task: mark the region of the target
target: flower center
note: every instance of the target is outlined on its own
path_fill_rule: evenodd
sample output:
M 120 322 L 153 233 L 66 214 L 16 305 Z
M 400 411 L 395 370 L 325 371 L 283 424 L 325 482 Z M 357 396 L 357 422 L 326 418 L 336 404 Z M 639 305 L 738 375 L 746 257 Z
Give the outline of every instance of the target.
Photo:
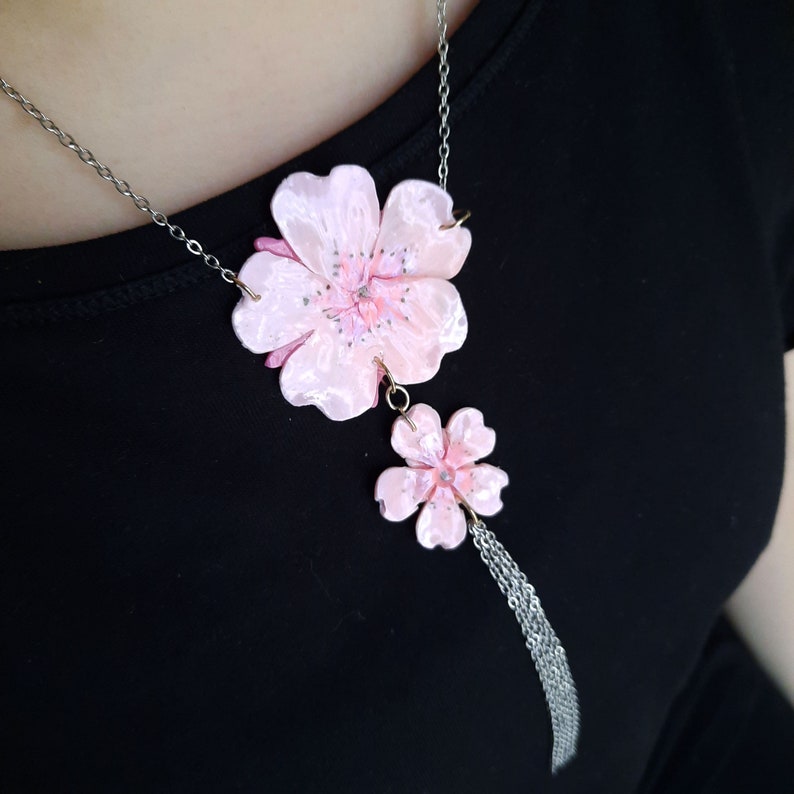
M 338 324 L 337 332 L 343 336 L 348 346 L 363 343 L 374 338 L 382 327 L 384 333 L 389 333 L 394 322 L 402 320 L 408 321 L 407 306 L 401 306 L 407 302 L 406 293 L 410 292 L 410 286 L 403 284 L 400 276 L 382 276 L 379 272 L 383 258 L 383 249 L 379 253 L 372 252 L 368 257 L 363 253 L 343 253 L 333 265 L 332 281 L 328 288 L 336 287 L 327 296 L 322 310 L 328 320 Z

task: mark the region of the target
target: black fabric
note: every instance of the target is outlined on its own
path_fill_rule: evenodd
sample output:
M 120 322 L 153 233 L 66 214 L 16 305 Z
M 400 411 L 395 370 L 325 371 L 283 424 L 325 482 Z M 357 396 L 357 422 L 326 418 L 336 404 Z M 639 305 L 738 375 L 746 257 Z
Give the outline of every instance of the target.
M 710 636 L 700 662 L 682 694 L 677 699 L 645 775 L 642 790 L 660 794 L 695 791 L 699 794 L 722 794 L 726 792 L 789 792 L 794 780 L 794 720 L 791 716 L 791 708 L 777 689 L 760 672 L 757 665 L 726 622 L 720 621 Z
M 371 492 L 378 473 L 399 462 L 387 443 L 392 416 L 383 406 L 347 423 L 332 423 L 312 408 L 294 409 L 280 396 L 277 375 L 239 345 L 227 320 L 237 295 L 154 226 L 72 246 L 0 254 L 3 386 L 2 679 L 0 790 L 7 792 L 585 792 L 749 791 L 747 780 L 764 780 L 764 792 L 791 791 L 791 758 L 782 752 L 746 753 L 750 738 L 735 719 L 704 721 L 714 710 L 743 715 L 785 738 L 794 718 L 745 657 L 720 651 L 731 641 L 711 634 L 722 606 L 769 539 L 782 473 L 784 425 L 782 352 L 794 333 L 792 197 L 794 166 L 794 48 L 788 3 L 506 2 L 482 3 L 452 41 L 454 94 L 451 190 L 458 206 L 472 208 L 473 253 L 455 281 L 470 315 L 469 339 L 413 397 L 447 415 L 464 404 L 479 407 L 499 438 L 492 460 L 511 475 L 503 512 L 489 522 L 533 582 L 567 650 L 580 692 L 583 720 L 579 756 L 554 779 L 549 772 L 549 732 L 543 696 L 513 617 L 470 543 L 453 552 L 426 551 L 413 540 L 413 521 L 393 525 L 379 518 Z M 232 268 L 239 268 L 259 233 L 276 234 L 266 203 L 281 178 L 294 169 L 325 173 L 342 161 L 370 167 L 383 196 L 401 178 L 433 178 L 436 169 L 435 64 L 431 64 L 373 115 L 280 169 L 174 218 Z M 732 774 L 746 757 L 757 774 Z

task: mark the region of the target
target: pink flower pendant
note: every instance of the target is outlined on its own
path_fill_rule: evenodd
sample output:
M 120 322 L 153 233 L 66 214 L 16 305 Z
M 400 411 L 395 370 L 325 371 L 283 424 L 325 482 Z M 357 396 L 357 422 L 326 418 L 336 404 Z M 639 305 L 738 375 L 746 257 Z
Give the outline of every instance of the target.
M 498 467 L 475 461 L 493 452 L 496 432 L 485 426 L 481 412 L 473 408 L 463 408 L 454 413 L 443 429 L 436 410 L 421 403 L 407 410 L 407 392 L 405 403 L 395 408 L 402 414 L 393 424 L 391 444 L 408 466 L 388 468 L 379 476 L 375 487 L 375 498 L 380 504 L 382 516 L 394 521 L 403 520 L 416 511 L 420 502 L 424 502 L 416 527 L 417 539 L 427 549 L 438 545 L 448 549 L 458 546 L 469 532 L 482 559 L 515 615 L 536 668 L 546 699 L 552 726 L 551 770 L 555 774 L 575 757 L 579 731 L 578 695 L 565 652 L 545 613 L 535 590 L 510 554 L 486 526 L 480 515 L 493 516 L 503 507 L 499 493 L 508 483 L 508 476 Z M 388 403 L 399 388 L 386 370 Z
M 372 176 L 362 167 L 347 165 L 334 168 L 326 178 L 298 172 L 285 179 L 275 192 L 270 210 L 284 239 L 261 238 L 256 245 L 258 251 L 245 262 L 238 277 L 262 297 L 258 302 L 244 295 L 233 312 L 233 327 L 243 346 L 256 353 L 269 353 L 266 364 L 281 368 L 280 383 L 284 397 L 294 405 L 315 405 L 332 420 L 346 420 L 361 414 L 375 403 L 381 374 L 372 359 L 377 356 L 387 361 L 397 380 L 406 384 L 426 382 L 438 372 L 443 354 L 459 349 L 467 336 L 467 318 L 457 289 L 448 280 L 460 271 L 472 243 L 468 230 L 454 224 L 452 198 L 436 184 L 417 180 L 404 181 L 393 188 L 381 213 Z
M 377 403 L 379 383 L 387 378 L 386 403 L 401 414 L 392 427 L 391 444 L 407 465 L 385 470 L 376 481 L 375 496 L 385 519 L 403 521 L 422 505 L 415 529 L 421 546 L 453 549 L 469 535 L 516 617 L 541 680 L 552 723 L 552 772 L 558 771 L 575 756 L 579 727 L 578 697 L 565 654 L 531 583 L 479 516 L 491 516 L 502 510 L 501 491 L 509 482 L 505 471 L 478 460 L 492 453 L 496 437 L 476 408 L 462 408 L 453 414 L 443 429 L 437 411 L 425 404 L 409 407 L 410 398 L 403 384 L 424 383 L 438 372 L 443 355 L 460 348 L 467 335 L 467 319 L 457 290 L 449 281 L 461 268 L 471 245 L 470 233 L 454 220 L 451 196 L 435 184 L 411 179 L 395 186 L 380 211 L 373 178 L 360 166 L 337 166 L 326 178 L 298 172 L 285 179 L 275 192 L 270 209 L 283 238 L 260 238 L 238 276 L 247 289 L 233 312 L 233 328 L 244 346 L 256 353 L 267 353 L 266 366 L 279 368 L 282 395 L 293 405 L 315 405 L 332 420 L 352 419 Z
M 395 451 L 405 459 L 407 466 L 389 468 L 380 475 L 375 485 L 375 498 L 380 504 L 381 514 L 390 521 L 401 521 L 416 511 L 420 502 L 425 502 L 417 520 L 416 531 L 418 542 L 427 548 L 439 545 L 448 550 L 457 546 L 466 538 L 467 524 L 461 505 L 478 514 L 490 516 L 502 510 L 501 489 L 508 484 L 507 473 L 496 467 L 475 461 L 490 454 L 495 446 L 495 432 L 484 424 L 482 413 L 475 408 L 463 408 L 454 413 L 443 430 L 437 412 L 428 405 L 418 404 L 407 411 L 407 416 L 416 425 L 416 431 L 401 417 L 395 420 L 390 441 Z

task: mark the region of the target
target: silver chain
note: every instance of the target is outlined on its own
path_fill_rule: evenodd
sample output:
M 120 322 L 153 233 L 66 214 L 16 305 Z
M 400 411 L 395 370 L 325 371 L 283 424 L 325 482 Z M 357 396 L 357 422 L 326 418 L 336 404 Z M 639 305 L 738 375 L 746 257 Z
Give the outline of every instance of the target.
M 446 5 L 446 0 L 437 0 L 438 48 L 439 63 L 438 67 L 439 79 L 438 93 L 439 97 L 439 105 L 438 112 L 440 121 L 439 130 L 440 144 L 438 150 L 440 159 L 438 173 L 440 187 L 446 191 L 449 168 L 448 167 L 448 160 L 450 152 L 449 141 L 450 134 L 449 113 L 449 87 L 448 78 L 449 74 Z
M 111 183 L 120 194 L 131 199 L 137 209 L 147 214 L 154 223 L 167 229 L 172 238 L 184 243 L 189 253 L 201 257 L 207 266 L 217 271 L 227 283 L 235 284 L 256 300 L 260 299 L 252 290 L 239 280 L 235 272 L 222 266 L 217 257 L 207 252 L 197 240 L 189 238 L 181 227 L 171 223 L 165 213 L 151 207 L 149 199 L 135 192 L 128 182 L 115 176 L 110 167 L 97 160 L 91 151 L 78 143 L 72 135 L 62 130 L 29 100 L 0 76 L 0 87 L 7 97 L 18 103 L 26 113 L 36 119 L 44 130 L 55 135 L 61 144 L 75 153 L 83 163 L 92 167 L 101 178 Z M 448 120 L 449 110 L 448 97 L 449 93 L 448 78 L 449 73 L 446 8 L 446 0 L 437 0 L 438 45 L 439 63 L 439 84 L 438 93 L 440 98 L 439 113 L 441 121 L 439 132 L 441 140 L 439 148 L 440 163 L 438 173 L 440 186 L 445 190 L 447 185 L 450 128 Z
M 202 258 L 207 266 L 218 271 L 228 283 L 237 283 L 235 273 L 223 267 L 215 256 L 206 252 L 198 241 L 188 238 L 182 228 L 170 222 L 166 214 L 151 207 L 149 199 L 136 193 L 128 182 L 115 176 L 109 167 L 96 159 L 91 151 L 77 143 L 73 136 L 62 130 L 23 95 L 18 92 L 0 75 L 0 88 L 11 99 L 17 102 L 26 113 L 36 119 L 44 130 L 55 135 L 60 143 L 65 147 L 76 153 L 80 160 L 93 168 L 101 178 L 111 183 L 121 195 L 131 198 L 137 209 L 148 214 L 154 223 L 167 229 L 173 238 L 184 243 L 189 252 Z
M 468 529 L 483 561 L 505 597 L 519 624 L 537 671 L 544 692 L 552 726 L 553 741 L 552 752 L 552 772 L 556 773 L 575 756 L 580 724 L 580 714 L 577 692 L 564 649 L 545 614 L 535 590 L 511 556 L 483 522 L 469 520 Z

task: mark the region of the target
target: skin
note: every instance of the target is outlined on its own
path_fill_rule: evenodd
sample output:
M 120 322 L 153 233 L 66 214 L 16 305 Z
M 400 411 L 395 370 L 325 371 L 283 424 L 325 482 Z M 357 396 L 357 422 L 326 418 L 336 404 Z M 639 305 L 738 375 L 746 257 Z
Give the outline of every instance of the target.
M 319 0 L 292 2 L 235 0 L 197 5 L 189 0 L 69 0 L 0 0 L 3 77 L 52 119 L 168 215 L 244 183 L 325 140 L 373 110 L 434 56 L 437 38 L 435 4 L 429 0 L 335 0 L 333 7 Z M 147 223 L 147 217 L 128 201 L 119 201 L 93 171 L 71 155 L 9 100 L 2 96 L 0 122 L 0 249 L 33 247 L 78 241 Z M 448 0 L 449 32 L 453 33 L 475 6 L 477 0 Z
M 168 215 L 245 182 L 325 140 L 373 110 L 434 56 L 436 43 L 435 6 L 428 0 L 334 0 L 332 14 L 323 0 L 298 0 L 291 2 L 235 0 L 197 5 L 190 0 L 70 0 L 0 0 L 0 26 L 3 44 L 0 74 L 48 115 Z M 149 221 L 127 201 L 122 199 L 11 102 L 2 97 L 0 113 L 0 249 L 35 247 L 73 242 L 130 228 Z M 794 428 L 790 427 L 785 484 L 772 542 L 727 605 L 729 615 L 762 664 L 794 704 L 794 444 Z M 448 0 L 448 16 L 452 34 L 473 9 L 478 0 Z M 794 410 L 794 355 L 785 356 L 790 416 Z
M 794 705 L 794 580 L 794 422 L 789 418 L 794 417 L 794 350 L 785 355 L 787 432 L 784 478 L 780 502 L 771 541 L 741 585 L 732 596 L 727 605 L 728 616 L 770 676 L 775 680 L 790 702 Z

